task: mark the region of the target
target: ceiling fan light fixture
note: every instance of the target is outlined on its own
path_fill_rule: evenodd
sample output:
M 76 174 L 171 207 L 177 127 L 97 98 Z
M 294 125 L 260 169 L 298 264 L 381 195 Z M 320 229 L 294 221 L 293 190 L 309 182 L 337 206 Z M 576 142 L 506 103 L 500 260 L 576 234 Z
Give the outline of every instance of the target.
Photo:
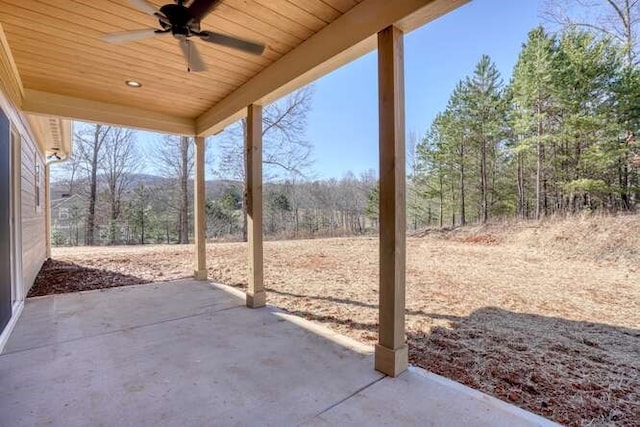
M 138 88 L 142 87 L 142 83 L 139 82 L 135 80 L 126 80 L 125 83 L 128 87 L 134 88 Z

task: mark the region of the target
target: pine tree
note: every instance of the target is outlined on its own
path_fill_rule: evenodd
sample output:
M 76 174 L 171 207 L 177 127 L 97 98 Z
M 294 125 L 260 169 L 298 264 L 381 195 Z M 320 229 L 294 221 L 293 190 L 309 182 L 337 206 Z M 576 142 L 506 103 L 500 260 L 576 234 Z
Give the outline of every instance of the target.
M 504 138 L 505 109 L 502 97 L 502 89 L 503 83 L 497 68 L 488 56 L 484 55 L 476 66 L 473 75 L 466 80 L 466 100 L 470 139 L 478 149 L 480 204 L 479 215 L 482 222 L 486 223 L 489 218 L 490 202 L 489 198 L 493 188 L 495 175 L 498 170 L 498 153 L 500 145 Z
M 455 88 L 444 111 L 436 116 L 424 140 L 417 148 L 417 165 L 411 183 L 419 183 L 423 191 L 418 193 L 426 207 L 438 206 L 441 227 L 449 216 L 453 226 L 475 220 L 486 222 L 492 217 L 515 214 L 522 219 L 597 209 L 632 210 L 640 197 L 640 148 L 636 139 L 640 124 L 640 70 L 634 65 L 628 65 L 623 47 L 597 33 L 570 29 L 552 37 L 539 27 L 532 30 L 522 48 L 509 85 L 504 88 L 499 72 L 488 56 L 483 56 L 470 76 L 462 80 Z M 477 215 L 469 206 L 478 205 Z
M 563 211 L 570 206 L 573 211 L 583 207 L 594 191 L 601 193 L 614 191 L 620 193 L 623 200 L 627 199 L 627 183 L 614 190 L 618 185 L 607 176 L 607 163 L 615 162 L 621 157 L 616 151 L 618 130 L 609 107 L 614 82 L 621 63 L 621 51 L 606 40 L 584 31 L 576 31 L 570 30 L 563 33 L 558 42 L 555 78 L 555 91 L 561 115 L 558 136 L 558 146 L 554 171 L 556 186 L 556 209 Z M 612 158 L 608 160 L 600 155 L 604 149 Z
M 536 175 L 535 180 L 536 186 L 535 215 L 537 219 L 548 212 L 547 190 L 547 184 L 545 172 L 545 149 L 547 144 L 552 137 L 551 120 L 554 106 L 553 85 L 553 72 L 555 64 L 555 40 L 546 33 L 542 27 L 538 27 L 530 32 L 527 41 L 523 47 L 514 70 L 512 86 L 513 98 L 518 116 L 516 120 L 516 132 L 523 137 L 518 142 L 526 147 L 534 146 L 536 155 Z

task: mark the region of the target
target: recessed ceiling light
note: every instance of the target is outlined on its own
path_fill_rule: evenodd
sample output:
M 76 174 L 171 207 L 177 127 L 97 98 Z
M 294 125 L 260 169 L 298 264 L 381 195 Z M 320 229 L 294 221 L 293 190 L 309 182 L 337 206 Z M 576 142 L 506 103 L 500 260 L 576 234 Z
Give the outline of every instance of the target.
M 125 81 L 126 85 L 133 88 L 139 88 L 143 85 L 139 82 L 134 80 L 129 80 Z

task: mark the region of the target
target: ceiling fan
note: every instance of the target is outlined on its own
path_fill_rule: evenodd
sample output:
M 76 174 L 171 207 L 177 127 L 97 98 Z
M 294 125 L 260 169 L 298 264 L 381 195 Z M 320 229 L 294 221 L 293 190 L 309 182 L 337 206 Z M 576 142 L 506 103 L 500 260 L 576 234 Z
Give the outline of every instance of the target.
M 176 38 L 187 62 L 188 71 L 198 72 L 206 71 L 207 67 L 200 55 L 196 46 L 191 39 L 196 38 L 211 43 L 235 49 L 258 56 L 262 55 L 265 49 L 265 45 L 214 32 L 201 30 L 201 21 L 223 0 L 175 0 L 175 3 L 166 4 L 159 9 L 146 0 L 129 0 L 132 5 L 141 11 L 157 18 L 160 26 L 159 30 L 151 28 L 107 34 L 101 38 L 109 43 L 123 43 L 143 40 L 154 37 L 170 34 Z

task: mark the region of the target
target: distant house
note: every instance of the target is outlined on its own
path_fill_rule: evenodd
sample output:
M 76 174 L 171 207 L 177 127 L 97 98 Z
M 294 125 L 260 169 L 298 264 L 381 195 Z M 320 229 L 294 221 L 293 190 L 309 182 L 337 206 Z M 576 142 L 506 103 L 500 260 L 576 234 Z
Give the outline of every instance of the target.
M 51 201 L 51 234 L 52 244 L 58 246 L 76 246 L 85 244 L 85 221 L 88 203 L 87 199 L 77 194 L 73 194 L 57 199 Z

